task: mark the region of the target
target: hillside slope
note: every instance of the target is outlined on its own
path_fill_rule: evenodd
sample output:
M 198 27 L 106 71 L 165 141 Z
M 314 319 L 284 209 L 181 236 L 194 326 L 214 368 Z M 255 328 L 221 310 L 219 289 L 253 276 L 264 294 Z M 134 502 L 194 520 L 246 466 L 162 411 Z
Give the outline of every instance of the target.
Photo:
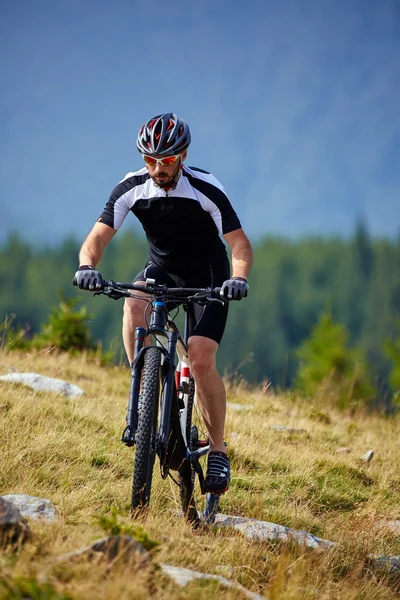
M 52 500 L 60 517 L 53 523 L 30 521 L 33 539 L 14 556 L 4 552 L 0 562 L 0 598 L 12 598 L 3 589 L 5 581 L 17 581 L 21 577 L 51 584 L 54 595 L 30 596 L 41 598 L 117 599 L 146 598 L 243 598 L 240 591 L 222 588 L 216 582 L 194 582 L 181 589 L 153 566 L 166 563 L 227 577 L 273 600 L 307 598 L 351 600 L 396 598 L 396 590 L 391 582 L 377 576 L 365 568 L 365 557 L 370 554 L 400 555 L 400 534 L 390 530 L 390 521 L 400 519 L 400 422 L 376 415 L 338 413 L 320 404 L 316 407 L 289 394 L 281 395 L 239 384 L 228 389 L 229 403 L 249 406 L 246 410 L 228 409 L 226 438 L 232 462 L 232 487 L 222 499 L 220 509 L 225 514 L 254 518 L 304 530 L 337 543 L 333 549 L 326 552 L 307 551 L 294 545 L 253 542 L 237 532 L 224 528 L 194 532 L 177 513 L 180 508 L 178 490 L 171 478 L 163 481 L 157 472 L 150 511 L 142 525 L 150 537 L 160 543 L 151 564 L 136 570 L 82 562 L 60 566 L 58 556 L 81 548 L 104 536 L 104 520 L 116 519 L 128 528 L 133 451 L 121 444 L 129 386 L 129 370 L 118 367 L 101 367 L 83 356 L 73 357 L 48 351 L 28 354 L 0 351 L 0 375 L 12 370 L 34 372 L 66 380 L 83 388 L 85 395 L 73 400 L 0 381 L 0 408 L 1 494 L 22 493 Z M 370 464 L 359 459 L 371 448 L 375 454 Z M 300 431 L 288 431 L 278 426 L 286 426 Z

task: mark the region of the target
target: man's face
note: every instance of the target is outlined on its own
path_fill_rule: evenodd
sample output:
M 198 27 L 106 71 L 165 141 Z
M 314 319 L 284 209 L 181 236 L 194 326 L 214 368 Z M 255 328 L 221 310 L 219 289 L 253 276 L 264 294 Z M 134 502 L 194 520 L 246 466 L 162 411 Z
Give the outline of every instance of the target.
M 186 157 L 186 150 L 180 156 L 179 160 L 173 164 L 168 166 L 165 166 L 158 162 L 153 166 L 146 164 L 146 166 L 151 177 L 159 187 L 169 187 L 172 183 L 176 181 L 178 172 L 181 168 L 182 164 Z

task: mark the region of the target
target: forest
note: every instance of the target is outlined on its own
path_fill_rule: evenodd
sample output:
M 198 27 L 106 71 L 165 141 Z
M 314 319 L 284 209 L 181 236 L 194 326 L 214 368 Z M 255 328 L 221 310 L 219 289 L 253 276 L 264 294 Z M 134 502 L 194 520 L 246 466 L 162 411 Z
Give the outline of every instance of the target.
M 295 240 L 266 236 L 254 243 L 254 266 L 249 281 L 250 288 L 248 298 L 239 303 L 231 303 L 226 333 L 219 352 L 219 367 L 224 376 L 242 378 L 253 383 L 268 383 L 278 389 L 284 389 L 292 385 L 299 367 L 301 349 L 323 314 L 330 314 L 333 322 L 341 324 L 346 331 L 349 347 L 356 348 L 365 358 L 370 378 L 381 395 L 389 389 L 388 378 L 393 361 L 385 349 L 389 343 L 398 348 L 400 313 L 400 240 L 378 239 L 372 238 L 363 223 L 358 223 L 351 239 L 307 237 Z M 103 296 L 96 297 L 73 287 L 71 281 L 78 264 L 78 253 L 81 240 L 66 239 L 57 246 L 32 245 L 13 233 L 0 247 L 0 320 L 15 314 L 12 325 L 25 327 L 32 336 L 47 321 L 50 311 L 61 299 L 80 298 L 80 304 L 87 307 L 91 332 L 96 339 L 101 340 L 104 349 L 112 348 L 116 361 L 123 361 L 121 334 L 122 301 L 115 302 Z M 142 234 L 127 229 L 110 242 L 98 267 L 105 279 L 128 281 L 142 268 L 147 254 L 147 246 Z

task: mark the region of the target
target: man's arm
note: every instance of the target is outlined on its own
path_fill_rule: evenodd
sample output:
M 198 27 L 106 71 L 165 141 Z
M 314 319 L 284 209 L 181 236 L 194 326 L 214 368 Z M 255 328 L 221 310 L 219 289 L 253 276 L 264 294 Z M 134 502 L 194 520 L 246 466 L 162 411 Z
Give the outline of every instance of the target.
M 241 277 L 247 280 L 253 263 L 253 252 L 252 247 L 248 239 L 243 230 L 241 228 L 224 235 L 224 238 L 232 250 L 232 277 Z
M 96 223 L 84 242 L 79 254 L 79 266 L 85 265 L 95 267 L 100 261 L 102 257 L 104 249 L 116 233 L 116 230 L 109 226 L 102 223 Z

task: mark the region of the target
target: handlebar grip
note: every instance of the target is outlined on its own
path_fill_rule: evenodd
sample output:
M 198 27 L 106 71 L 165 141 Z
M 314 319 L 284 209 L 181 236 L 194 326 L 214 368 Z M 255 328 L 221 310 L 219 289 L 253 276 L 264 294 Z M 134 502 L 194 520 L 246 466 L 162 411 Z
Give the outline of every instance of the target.
M 214 290 L 215 295 L 217 298 L 221 298 L 221 289 L 223 288 L 219 287 L 215 287 Z

